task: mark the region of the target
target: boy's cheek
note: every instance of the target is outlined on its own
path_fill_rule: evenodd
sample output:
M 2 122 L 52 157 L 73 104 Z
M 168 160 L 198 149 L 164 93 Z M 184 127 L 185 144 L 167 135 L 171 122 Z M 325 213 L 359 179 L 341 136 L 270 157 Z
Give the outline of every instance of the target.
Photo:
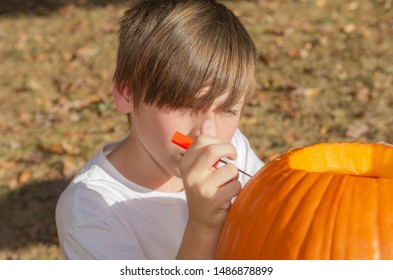
M 171 165 L 171 167 L 169 171 L 176 177 L 181 178 L 180 167 L 179 169 L 180 163 L 180 159 L 173 161 L 173 165 Z
M 167 167 L 173 175 L 180 178 L 180 168 L 179 170 L 180 161 L 181 161 L 183 157 L 181 152 L 179 150 L 175 149 L 171 151 L 169 151 L 167 156 L 169 157 L 168 165 Z

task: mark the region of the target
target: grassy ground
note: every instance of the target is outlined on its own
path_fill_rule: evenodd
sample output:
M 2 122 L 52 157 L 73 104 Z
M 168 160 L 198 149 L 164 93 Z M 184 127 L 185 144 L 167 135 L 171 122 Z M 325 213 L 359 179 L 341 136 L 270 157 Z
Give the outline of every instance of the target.
M 125 1 L 96 0 L 92 1 L 6 0 L 0 9 L 0 155 L 0 259 L 60 259 L 54 217 L 54 210 L 58 196 L 78 169 L 100 146 L 109 140 L 118 138 L 126 133 L 126 120 L 114 112 L 110 94 L 116 44 L 117 23 Z M 327 141 L 393 142 L 393 14 L 393 0 L 329 1 L 324 0 L 260 1 L 224 1 L 242 20 L 257 45 L 259 54 L 258 74 L 259 86 L 254 99 L 247 104 L 240 126 L 259 156 L 266 161 L 290 148 Z

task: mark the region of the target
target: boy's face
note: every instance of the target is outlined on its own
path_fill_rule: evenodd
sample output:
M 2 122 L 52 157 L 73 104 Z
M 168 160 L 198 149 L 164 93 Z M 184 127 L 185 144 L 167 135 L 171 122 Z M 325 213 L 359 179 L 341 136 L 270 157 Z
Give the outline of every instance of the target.
M 193 112 L 190 110 L 159 109 L 154 106 L 149 106 L 141 103 L 138 108 L 138 112 L 132 114 L 132 136 L 137 138 L 141 148 L 144 160 L 148 160 L 162 170 L 165 170 L 168 174 L 180 177 L 178 165 L 181 158 L 185 151 L 171 142 L 171 138 L 176 131 L 180 132 L 194 138 L 202 134 L 206 134 L 219 138 L 222 142 L 229 143 L 237 127 L 244 102 L 244 96 L 229 110 L 225 112 L 217 111 L 217 108 L 226 100 L 227 94 L 224 94 L 216 99 L 208 110 L 204 112 Z

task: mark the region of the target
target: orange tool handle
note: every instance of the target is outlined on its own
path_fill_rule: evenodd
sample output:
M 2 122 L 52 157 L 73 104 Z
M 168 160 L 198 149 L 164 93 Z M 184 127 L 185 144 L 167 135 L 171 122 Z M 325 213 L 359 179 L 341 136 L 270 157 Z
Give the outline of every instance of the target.
M 171 142 L 187 150 L 191 144 L 192 144 L 194 139 L 179 132 L 175 132 L 173 136 Z

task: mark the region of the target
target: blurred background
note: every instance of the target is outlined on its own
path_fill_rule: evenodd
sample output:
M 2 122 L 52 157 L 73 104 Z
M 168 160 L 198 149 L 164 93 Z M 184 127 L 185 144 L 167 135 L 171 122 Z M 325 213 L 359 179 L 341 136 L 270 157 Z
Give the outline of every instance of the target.
M 54 216 L 55 206 L 59 195 L 82 165 L 107 141 L 120 138 L 127 133 L 126 119 L 115 112 L 111 99 L 111 85 L 117 42 L 117 24 L 126 0 L 0 0 L 0 259 L 60 259 Z M 236 1 L 221 1 L 234 11 L 247 28 L 258 48 L 258 87 L 253 99 L 246 105 L 240 125 L 256 152 L 265 162 L 288 149 L 320 142 L 351 141 L 370 143 L 380 141 L 393 142 L 393 0 L 335 0 L 272 0 Z

